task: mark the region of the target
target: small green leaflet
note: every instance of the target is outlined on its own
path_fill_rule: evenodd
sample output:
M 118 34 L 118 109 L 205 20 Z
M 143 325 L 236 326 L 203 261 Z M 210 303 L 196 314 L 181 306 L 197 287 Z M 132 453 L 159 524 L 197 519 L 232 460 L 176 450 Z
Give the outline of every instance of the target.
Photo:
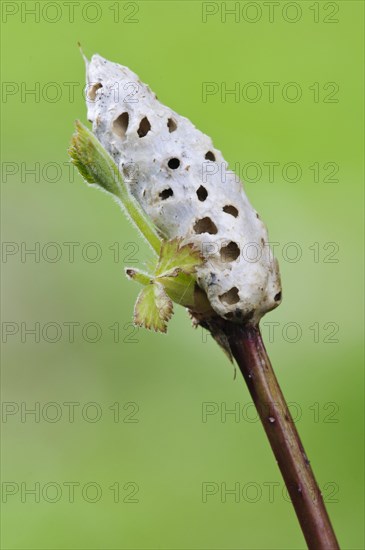
M 152 329 L 156 332 L 167 332 L 167 324 L 173 313 L 173 304 L 170 298 L 168 297 L 162 284 L 155 281 L 145 286 L 138 296 L 134 310 L 134 323 L 139 326 L 142 326 L 148 329 Z
M 195 266 L 203 262 L 200 252 L 191 245 L 181 245 L 181 239 L 174 239 L 170 241 L 162 241 L 159 260 L 153 276 L 134 269 L 127 269 L 126 273 L 128 277 L 146 286 L 139 294 L 134 311 L 134 324 L 158 331 L 167 332 L 167 321 L 172 317 L 172 301 L 187 307 L 193 307 L 195 302 L 195 286 L 196 280 L 194 274 Z
M 175 276 L 179 273 L 191 274 L 195 273 L 196 266 L 201 265 L 203 261 L 200 251 L 191 244 L 181 245 L 182 239 L 176 238 L 169 241 L 163 241 L 162 243 L 160 255 L 156 270 L 156 277 L 165 276 Z

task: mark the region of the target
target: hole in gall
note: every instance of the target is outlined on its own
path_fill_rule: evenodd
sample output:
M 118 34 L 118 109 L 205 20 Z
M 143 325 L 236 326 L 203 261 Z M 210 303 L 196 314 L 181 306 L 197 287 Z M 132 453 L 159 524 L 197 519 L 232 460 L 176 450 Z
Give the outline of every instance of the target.
M 159 195 L 162 200 L 165 200 L 172 196 L 173 196 L 173 190 L 170 188 L 166 188 L 168 189 L 163 190 Z
M 237 208 L 236 208 L 232 205 L 227 205 L 223 207 L 223 211 L 228 214 L 233 215 L 231 216 L 236 217 L 238 216 L 238 212 Z
M 201 219 L 196 221 L 194 225 L 194 229 L 195 233 L 200 234 L 204 233 L 213 234 L 217 234 L 218 231 L 216 226 L 213 222 L 209 217 L 205 217 Z
M 200 186 L 197 191 L 196 193 L 199 200 L 200 201 L 202 202 L 205 201 L 208 195 L 208 193 L 204 186 Z
M 224 262 L 230 262 L 234 261 L 238 258 L 240 254 L 240 250 L 237 244 L 236 243 L 231 241 L 231 242 L 221 248 L 220 252 L 221 260 Z
M 150 130 L 151 129 L 151 125 L 147 117 L 144 117 L 141 121 L 139 127 L 137 131 L 138 135 L 140 138 L 145 137 Z
M 113 125 L 113 132 L 121 138 L 124 138 L 126 134 L 128 128 L 129 120 L 129 116 L 127 112 L 124 112 L 118 116 L 117 119 L 114 120 Z
M 216 159 L 214 153 L 212 151 L 208 151 L 205 156 L 205 159 L 208 160 L 213 161 L 213 163 Z
M 177 128 L 177 125 L 175 121 L 171 118 L 169 118 L 167 124 L 168 128 L 170 133 L 174 132 Z
M 233 305 L 237 303 L 240 299 L 238 293 L 238 288 L 236 287 L 231 288 L 231 289 L 220 296 L 219 297 L 222 303 L 229 305 Z
M 180 160 L 177 158 L 171 158 L 168 162 L 168 167 L 171 169 L 177 169 L 180 165 Z
M 99 82 L 94 84 L 89 88 L 88 94 L 87 94 L 90 100 L 95 101 L 96 97 L 96 94 L 97 90 L 103 87 L 101 83 Z

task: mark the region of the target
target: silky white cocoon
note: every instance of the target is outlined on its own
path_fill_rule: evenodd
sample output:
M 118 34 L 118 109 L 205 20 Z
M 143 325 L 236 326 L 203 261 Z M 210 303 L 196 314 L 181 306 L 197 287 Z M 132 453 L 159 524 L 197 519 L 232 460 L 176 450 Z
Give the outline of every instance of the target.
M 207 261 L 197 269 L 197 282 L 206 293 L 213 309 L 218 315 L 230 320 L 257 322 L 263 314 L 277 306 L 281 300 L 281 287 L 278 265 L 269 247 L 266 227 L 246 197 L 242 184 L 234 173 L 229 170 L 220 151 L 214 147 L 210 138 L 199 130 L 187 119 L 160 103 L 155 94 L 128 68 L 94 55 L 87 65 L 87 78 L 86 97 L 89 121 L 97 138 L 114 159 L 130 191 L 166 239 L 181 237 L 199 247 Z

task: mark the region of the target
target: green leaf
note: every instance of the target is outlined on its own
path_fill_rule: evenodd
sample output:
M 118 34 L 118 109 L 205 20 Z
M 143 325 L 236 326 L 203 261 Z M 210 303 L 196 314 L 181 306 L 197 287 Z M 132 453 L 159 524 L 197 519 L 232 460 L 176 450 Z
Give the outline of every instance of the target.
M 189 244 L 181 245 L 182 239 L 176 238 L 172 240 L 162 242 L 159 261 L 157 266 L 156 273 L 156 277 L 175 277 L 178 273 L 182 272 L 186 274 L 191 274 L 195 273 L 196 266 L 201 265 L 204 260 L 199 251 L 193 244 Z
M 174 302 L 185 307 L 193 307 L 195 300 L 195 287 L 196 281 L 194 276 L 185 273 L 181 272 L 173 277 L 159 277 L 157 280 L 162 283 L 168 295 L 172 300 Z
M 157 282 L 153 282 L 143 288 L 138 297 L 135 305 L 134 314 L 134 323 L 137 325 L 142 326 L 148 329 L 152 329 L 156 332 L 167 332 L 167 321 L 171 318 L 173 311 L 173 305 L 171 300 L 167 295 L 162 284 Z
M 80 121 L 76 121 L 76 131 L 72 138 L 69 154 L 73 163 L 87 182 L 92 185 L 99 186 L 106 191 L 119 197 L 121 194 L 121 189 L 119 183 L 118 171 L 114 162 L 95 137 Z
M 76 131 L 73 137 L 69 151 L 72 163 L 76 166 L 83 178 L 91 185 L 102 189 L 115 196 L 127 214 L 137 227 L 157 254 L 160 253 L 161 244 L 160 237 L 153 223 L 130 193 L 114 161 L 97 139 L 82 123 L 76 120 Z
M 140 284 L 147 285 L 149 284 L 153 281 L 154 277 L 150 275 L 139 270 L 130 268 L 126 268 L 125 271 L 127 277 L 140 283 Z

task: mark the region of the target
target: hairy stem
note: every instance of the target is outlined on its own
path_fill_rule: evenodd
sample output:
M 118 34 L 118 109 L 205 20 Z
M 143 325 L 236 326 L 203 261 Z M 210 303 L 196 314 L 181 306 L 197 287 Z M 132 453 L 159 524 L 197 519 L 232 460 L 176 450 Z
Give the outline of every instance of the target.
M 240 326 L 227 322 L 221 328 L 227 337 L 232 353 L 244 377 L 258 412 L 289 493 L 306 541 L 310 550 L 331 550 L 340 549 L 325 507 L 323 499 L 294 423 L 275 375 L 263 343 L 259 328 L 250 326 Z

